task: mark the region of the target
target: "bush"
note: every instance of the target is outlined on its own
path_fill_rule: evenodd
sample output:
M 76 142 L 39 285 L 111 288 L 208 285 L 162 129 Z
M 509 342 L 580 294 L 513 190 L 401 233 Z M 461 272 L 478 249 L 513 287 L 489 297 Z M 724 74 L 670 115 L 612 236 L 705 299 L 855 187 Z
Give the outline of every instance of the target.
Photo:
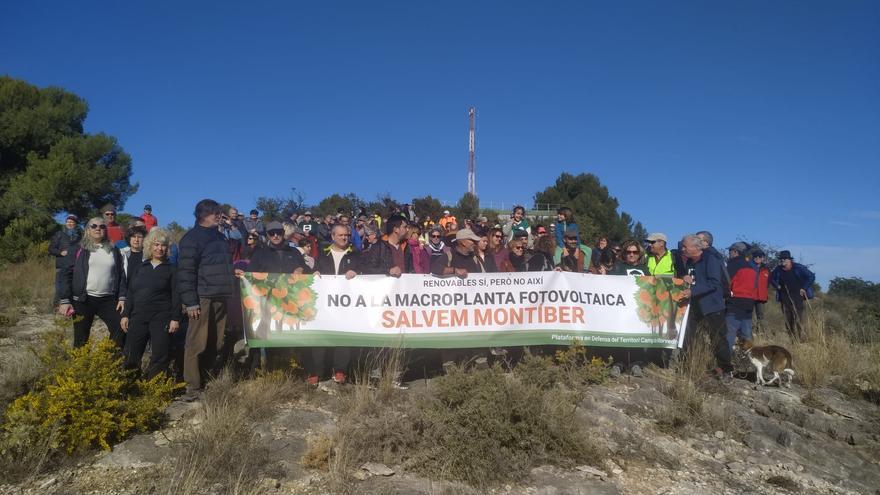
M 327 436 L 319 435 L 311 439 L 310 450 L 302 461 L 311 466 L 328 466 L 332 473 L 343 479 L 363 462 L 378 461 L 388 464 L 401 463 L 407 468 L 426 476 L 461 481 L 480 487 L 527 476 L 531 467 L 547 463 L 566 466 L 597 460 L 597 453 L 584 428 L 576 419 L 578 392 L 552 386 L 542 378 L 531 384 L 518 374 L 505 374 L 499 365 L 485 370 L 451 369 L 448 375 L 434 379 L 430 389 L 401 398 L 393 397 L 381 400 L 377 390 L 371 401 L 352 391 L 352 403 L 357 405 L 356 412 L 349 407 L 342 415 L 335 432 Z M 526 360 L 536 371 L 530 377 L 563 375 L 541 371 L 550 358 L 532 358 Z
M 164 409 L 170 402 L 173 392 L 177 387 L 172 380 L 161 375 L 149 380 L 136 380 L 133 373 L 123 369 L 121 359 L 114 344 L 108 340 L 101 340 L 75 350 L 62 341 L 60 345 L 63 357 L 59 358 L 56 349 L 46 351 L 42 357 L 49 362 L 47 375 L 37 382 L 33 390 L 15 400 L 6 410 L 3 440 L 13 440 L 25 433 L 35 441 L 54 436 L 51 448 L 71 453 L 97 447 L 109 449 L 112 444 L 135 432 L 143 432 L 159 426 L 164 417 Z

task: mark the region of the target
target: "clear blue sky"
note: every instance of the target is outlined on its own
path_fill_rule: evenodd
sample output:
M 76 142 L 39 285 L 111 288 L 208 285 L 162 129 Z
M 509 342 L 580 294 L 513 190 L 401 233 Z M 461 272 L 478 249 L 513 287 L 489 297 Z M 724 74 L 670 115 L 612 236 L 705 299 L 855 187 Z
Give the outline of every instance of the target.
M 114 135 L 134 158 L 134 179 L 141 187 L 125 208 L 135 213 L 149 201 L 163 224 L 173 219 L 190 224 L 193 203 L 208 196 L 248 210 L 259 195 L 283 195 L 295 186 L 313 203 L 334 192 L 355 192 L 368 200 L 385 191 L 402 200 L 427 194 L 455 201 L 466 188 L 467 107 L 478 108 L 477 188 L 483 202 L 530 202 L 534 193 L 551 184 L 561 171 L 596 173 L 630 214 L 652 230 L 676 237 L 699 228 L 712 230 L 723 247 L 740 237 L 765 240 L 814 265 L 821 281 L 840 275 L 880 279 L 880 1 L 764 1 L 727 2 L 282 2 L 7 2 L 0 17 L 0 71 L 41 86 L 58 85 L 83 96 L 91 107 L 86 130 Z

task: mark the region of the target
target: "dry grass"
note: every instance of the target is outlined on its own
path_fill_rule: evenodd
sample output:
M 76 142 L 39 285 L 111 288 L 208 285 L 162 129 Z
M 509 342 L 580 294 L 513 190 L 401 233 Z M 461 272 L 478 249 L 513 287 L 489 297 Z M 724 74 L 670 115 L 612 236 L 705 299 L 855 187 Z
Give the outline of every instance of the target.
M 383 391 L 381 386 L 370 389 L 366 381 L 358 380 L 350 392 L 342 397 L 342 411 L 335 431 L 314 436 L 310 439 L 308 451 L 302 460 L 304 465 L 328 470 L 335 491 L 346 492 L 353 490 L 350 477 L 366 461 L 398 465 L 432 479 L 449 479 L 483 487 L 507 480 L 514 480 L 526 475 L 531 467 L 540 464 L 570 465 L 598 460 L 598 454 L 586 431 L 575 419 L 578 394 L 565 388 L 527 382 L 515 374 L 506 373 L 498 366 L 485 370 L 454 368 L 447 375 L 436 379 L 424 390 L 401 393 L 394 389 Z M 380 368 L 393 375 L 395 351 L 378 356 L 387 360 Z
M 693 430 L 709 432 L 724 431 L 729 437 L 738 438 L 743 435 L 743 425 L 728 411 L 721 407 L 716 407 L 711 400 L 710 390 L 717 393 L 724 391 L 716 387 L 713 391 L 714 379 L 707 377 L 706 373 L 714 359 L 707 338 L 693 338 L 693 342 L 687 353 L 684 353 L 669 382 L 662 385 L 661 390 L 670 400 L 669 404 L 660 410 L 657 425 L 661 431 L 686 436 Z
M 852 330 L 848 325 L 842 328 L 832 325 L 830 321 L 843 321 L 838 312 L 821 299 L 815 299 L 809 304 L 806 311 L 807 318 L 802 339 L 789 335 L 784 329 L 781 312 L 776 305 L 768 305 L 768 313 L 771 323 L 767 325 L 768 331 L 756 337 L 756 345 L 772 344 L 784 346 L 792 353 L 795 372 L 795 381 L 811 391 L 824 387 L 832 387 L 850 395 L 877 401 L 880 396 L 880 342 L 874 340 L 877 331 Z M 855 341 L 850 339 L 857 334 L 861 340 Z
M 15 264 L 5 264 L 0 267 L 0 325 L 7 322 L 7 326 L 15 325 L 22 306 L 33 306 L 39 312 L 51 312 L 54 293 L 54 260 L 48 257 L 42 257 Z
M 168 493 L 201 494 L 211 487 L 219 488 L 223 493 L 238 494 L 251 494 L 262 493 L 263 489 L 259 482 L 265 471 L 271 464 L 269 450 L 256 434 L 254 429 L 257 424 L 271 415 L 277 405 L 294 400 L 306 393 L 305 385 L 280 372 L 267 373 L 252 380 L 235 382 L 230 371 L 225 371 L 211 383 L 202 400 L 202 408 L 198 416 L 199 424 L 192 426 L 184 438 L 184 451 L 181 459 L 176 463 L 167 485 Z

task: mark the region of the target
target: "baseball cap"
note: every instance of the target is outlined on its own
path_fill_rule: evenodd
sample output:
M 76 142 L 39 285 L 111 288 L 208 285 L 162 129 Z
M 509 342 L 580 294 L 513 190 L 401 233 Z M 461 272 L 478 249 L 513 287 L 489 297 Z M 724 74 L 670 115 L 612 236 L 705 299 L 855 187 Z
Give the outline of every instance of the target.
M 665 242 L 668 241 L 667 237 L 664 233 L 660 233 L 659 232 L 655 233 L 651 233 L 646 239 L 646 240 L 651 241 L 656 241 L 660 240 Z
M 145 211 L 152 211 L 152 206 L 150 204 L 146 204 L 143 209 Z
M 741 254 L 746 252 L 748 248 L 746 244 L 744 242 L 738 241 L 729 246 L 728 249 L 729 250 L 735 251 Z
M 450 214 L 450 211 L 449 210 L 445 210 L 444 209 L 443 214 Z
M 312 216 L 312 212 L 308 211 L 306 211 L 305 213 L 304 211 L 304 216 Z
M 480 241 L 481 238 L 474 233 L 471 229 L 462 229 L 457 231 L 455 235 L 455 239 L 456 241 L 464 239 L 468 239 L 474 241 Z
M 283 224 L 277 221 L 273 221 L 268 223 L 266 227 L 266 232 L 267 232 L 274 230 L 284 230 L 284 228 Z
M 789 250 L 782 250 L 784 251 L 780 251 L 778 255 L 778 259 L 783 260 L 788 259 L 793 260 L 793 258 Z
M 73 214 L 69 214 L 68 216 L 67 214 L 66 220 L 71 220 L 78 221 L 78 217 L 77 216 Z

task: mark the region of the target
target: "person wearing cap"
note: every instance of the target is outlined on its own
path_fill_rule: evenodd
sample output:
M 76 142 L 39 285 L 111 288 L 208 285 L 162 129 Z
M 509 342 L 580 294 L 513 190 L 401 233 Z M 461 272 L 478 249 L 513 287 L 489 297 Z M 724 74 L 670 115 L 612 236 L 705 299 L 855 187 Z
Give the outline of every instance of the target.
M 437 276 L 445 276 L 454 275 L 460 278 L 465 278 L 471 273 L 483 273 L 487 272 L 485 265 L 475 252 L 476 244 L 482 239 L 469 229 L 462 229 L 456 232 L 454 241 L 451 250 L 440 256 L 432 257 L 431 273 Z
M 243 222 L 245 229 L 248 233 L 255 233 L 259 237 L 261 241 L 266 241 L 265 234 L 265 226 L 259 218 L 259 211 L 253 208 L 249 213 L 249 217 L 244 219 Z
M 739 241 L 732 244 L 728 249 L 729 254 L 727 266 L 727 270 L 731 280 L 730 295 L 726 302 L 726 320 L 728 332 L 727 336 L 728 344 L 732 349 L 738 336 L 743 343 L 752 343 L 752 313 L 757 292 L 756 276 L 757 272 L 752 264 L 746 257 L 749 247 L 746 243 Z
M 579 231 L 576 224 L 572 223 L 567 226 L 566 231 L 562 234 L 563 243 L 555 248 L 554 261 L 555 265 L 561 267 L 563 271 L 567 271 L 579 273 L 587 273 L 591 272 L 592 250 L 590 247 L 579 243 Z
M 60 298 L 61 288 L 64 278 L 64 271 L 70 268 L 70 260 L 66 257 L 71 249 L 75 249 L 82 238 L 82 231 L 77 224 L 78 219 L 76 215 L 71 214 L 66 217 L 65 222 L 61 229 L 54 234 L 49 244 L 48 249 L 49 254 L 55 257 L 55 291 L 53 303 L 57 304 Z
M 150 204 L 146 204 L 143 209 L 143 213 L 140 217 L 144 222 L 145 227 L 148 233 L 152 228 L 158 226 L 158 221 L 157 217 L 152 214 L 152 207 Z
M 303 217 L 302 221 L 298 224 L 303 233 L 308 236 L 317 236 L 318 230 L 318 222 L 313 219 L 312 211 L 307 211 L 303 213 Z
M 756 271 L 756 290 L 754 314 L 755 314 L 755 322 L 753 328 L 753 333 L 763 331 L 764 321 L 764 305 L 768 300 L 769 290 L 768 292 L 770 272 L 765 262 L 766 256 L 762 250 L 755 248 L 752 253 L 752 264 Z
M 647 237 L 646 241 L 649 245 L 649 251 L 646 262 L 649 275 L 671 276 L 675 275 L 674 258 L 673 253 L 667 249 L 667 236 L 663 233 L 652 233 Z
M 449 210 L 444 210 L 442 216 L 439 220 L 438 223 L 444 230 L 448 231 L 451 229 L 447 226 L 450 222 L 457 225 L 457 221 L 456 217 L 451 214 Z
M 371 247 L 369 251 L 364 254 L 362 267 L 365 274 L 379 274 L 397 277 L 404 273 L 414 273 L 413 259 L 406 241 L 409 232 L 407 220 L 402 216 L 396 215 L 390 217 L 385 223 L 386 236 Z
M 115 245 L 121 241 L 124 241 L 125 233 L 121 225 L 116 222 L 117 211 L 115 206 L 111 204 L 107 204 L 102 209 L 102 216 L 107 227 L 107 238 Z
M 777 290 L 776 299 L 781 304 L 785 320 L 786 329 L 793 336 L 802 337 L 805 322 L 804 301 L 814 297 L 813 289 L 812 287 L 815 281 L 815 274 L 802 264 L 796 263 L 788 250 L 784 250 L 779 253 L 779 263 L 770 275 L 769 283 Z

